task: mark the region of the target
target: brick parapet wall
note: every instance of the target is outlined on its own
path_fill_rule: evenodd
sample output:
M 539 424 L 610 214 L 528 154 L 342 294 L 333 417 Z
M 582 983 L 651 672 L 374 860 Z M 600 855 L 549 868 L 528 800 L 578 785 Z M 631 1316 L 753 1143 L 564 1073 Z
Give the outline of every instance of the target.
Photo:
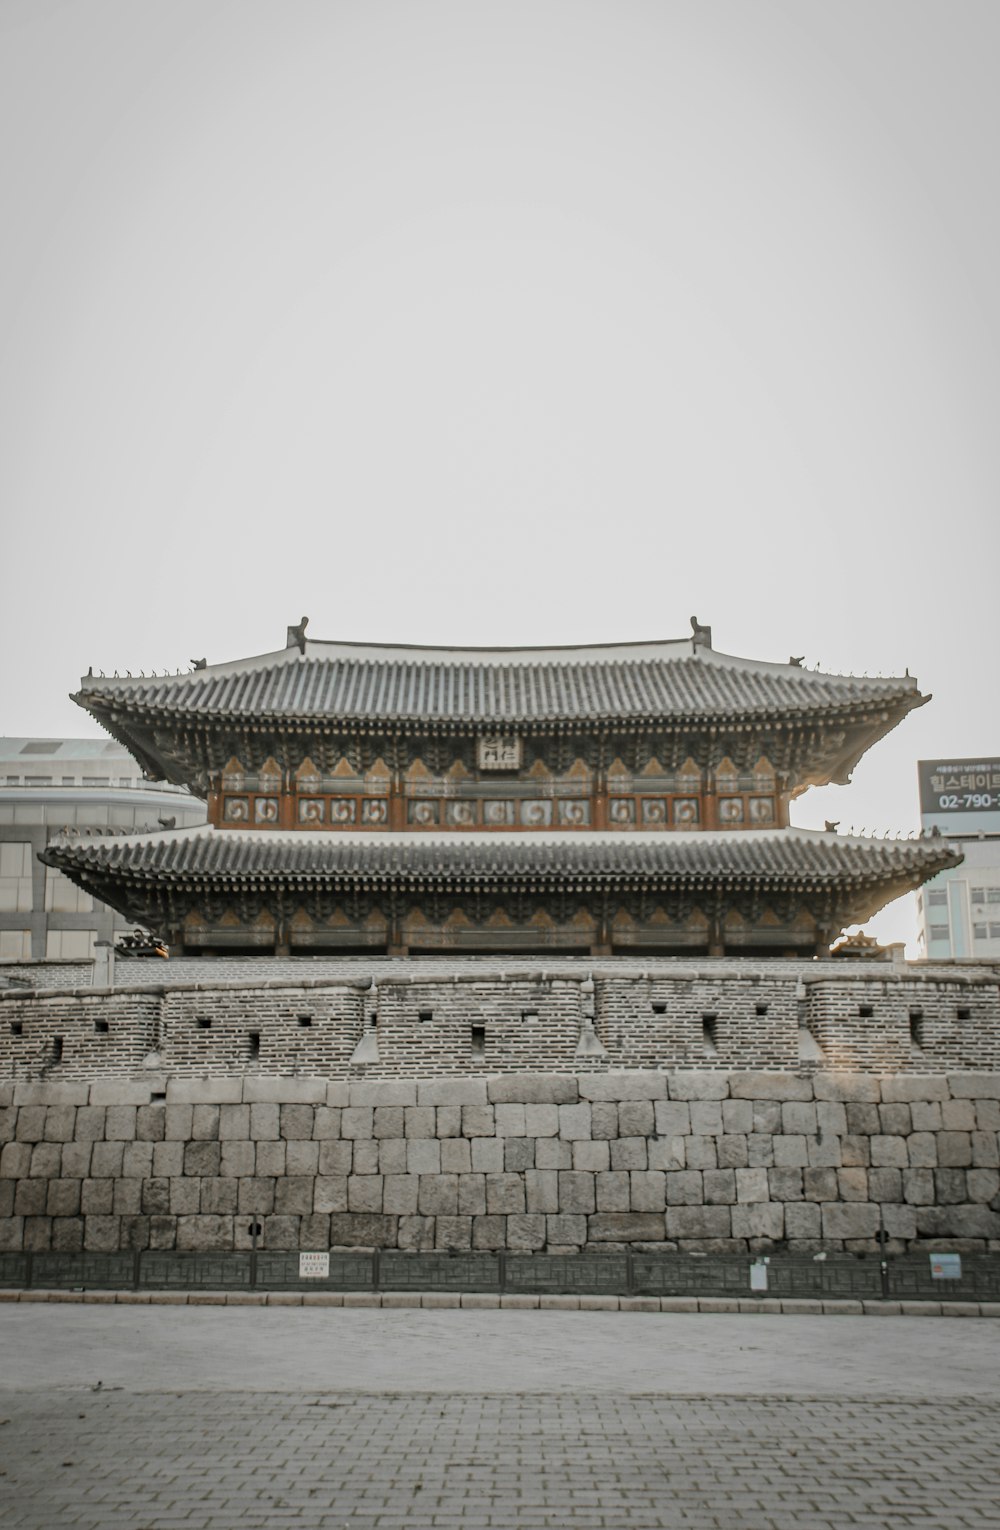
M 261 1248 L 395 1247 L 542 1250 L 632 1246 L 695 1252 L 875 1252 L 881 1223 L 892 1253 L 920 1248 L 1000 1252 L 1000 1072 L 925 1075 L 830 1072 L 613 1071 L 354 1080 L 258 1075 L 187 1077 L 147 1069 L 141 1078 L 0 1083 L 0 1250 L 230 1249 L 249 1246 L 251 1223 L 259 1224 Z
M 943 969 L 879 964 L 670 964 L 641 968 L 475 963 L 453 969 L 417 963 L 367 970 L 362 965 L 336 978 L 162 983 L 127 987 L 0 993 L 0 1078 L 94 1079 L 156 1068 L 175 1074 L 312 1073 L 334 1079 L 376 1075 L 384 1078 L 617 1069 L 771 1069 L 918 1073 L 1000 1069 L 1000 989 L 996 968 Z M 580 1051 L 590 1017 L 597 1045 Z

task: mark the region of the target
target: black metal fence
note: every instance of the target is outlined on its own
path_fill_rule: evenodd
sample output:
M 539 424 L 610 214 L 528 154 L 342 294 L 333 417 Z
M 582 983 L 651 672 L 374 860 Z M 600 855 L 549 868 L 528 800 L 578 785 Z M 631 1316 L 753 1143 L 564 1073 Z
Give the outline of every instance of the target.
M 147 1250 L 111 1253 L 0 1252 L 0 1288 L 71 1290 L 425 1292 L 485 1292 L 534 1294 L 762 1297 L 1000 1301 L 1000 1258 L 994 1255 L 962 1255 L 958 1277 L 940 1278 L 932 1272 L 940 1256 L 917 1253 L 888 1257 L 837 1255 L 822 1257 L 775 1255 L 766 1260 L 766 1286 L 755 1256 L 662 1254 L 625 1251 L 569 1255 L 519 1254 L 509 1252 L 407 1253 L 395 1251 L 330 1251 L 328 1272 L 320 1277 L 300 1274 L 300 1254 L 291 1251 L 173 1252 Z

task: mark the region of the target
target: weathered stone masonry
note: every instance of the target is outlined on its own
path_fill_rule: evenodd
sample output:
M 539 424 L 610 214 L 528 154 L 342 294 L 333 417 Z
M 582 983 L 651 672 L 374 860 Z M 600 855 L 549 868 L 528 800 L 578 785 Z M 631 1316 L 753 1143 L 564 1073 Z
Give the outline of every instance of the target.
M 909 1248 L 1000 1251 L 1000 1074 L 895 1075 L 606 1071 L 460 1078 L 347 1080 L 242 1075 L 0 1084 L 0 1249 L 115 1250 L 119 1248 L 229 1249 L 249 1246 L 249 1224 L 259 1222 L 263 1248 L 394 1247 L 413 1250 L 462 1248 L 552 1251 L 625 1245 L 686 1251 L 874 1251 L 881 1220 L 893 1252 Z

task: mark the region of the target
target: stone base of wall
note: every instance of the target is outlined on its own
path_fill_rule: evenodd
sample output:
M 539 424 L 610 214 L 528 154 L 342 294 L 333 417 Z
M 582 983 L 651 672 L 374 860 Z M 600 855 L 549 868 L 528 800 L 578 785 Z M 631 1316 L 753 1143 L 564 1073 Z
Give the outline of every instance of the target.
M 300 1077 L 164 1077 L 0 1084 L 0 1250 L 238 1249 L 252 1247 L 254 1225 L 259 1249 L 395 1248 L 413 1251 L 459 1249 L 562 1252 L 628 1247 L 703 1252 L 876 1252 L 881 1228 L 890 1250 L 1000 1251 L 1000 1073 L 954 1073 L 947 1075 L 688 1071 L 604 1072 L 342 1081 Z

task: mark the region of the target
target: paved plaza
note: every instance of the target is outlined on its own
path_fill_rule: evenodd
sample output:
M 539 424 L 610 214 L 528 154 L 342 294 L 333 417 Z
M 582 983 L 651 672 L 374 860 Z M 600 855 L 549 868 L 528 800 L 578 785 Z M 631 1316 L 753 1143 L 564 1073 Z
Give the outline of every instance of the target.
M 558 1312 L 195 1308 L 19 1304 L 0 1307 L 0 1523 L 7 1530 L 237 1530 L 281 1526 L 347 1530 L 426 1530 L 470 1527 L 662 1530 L 666 1527 L 773 1530 L 854 1526 L 947 1530 L 1000 1525 L 1000 1322 L 992 1320 Z

